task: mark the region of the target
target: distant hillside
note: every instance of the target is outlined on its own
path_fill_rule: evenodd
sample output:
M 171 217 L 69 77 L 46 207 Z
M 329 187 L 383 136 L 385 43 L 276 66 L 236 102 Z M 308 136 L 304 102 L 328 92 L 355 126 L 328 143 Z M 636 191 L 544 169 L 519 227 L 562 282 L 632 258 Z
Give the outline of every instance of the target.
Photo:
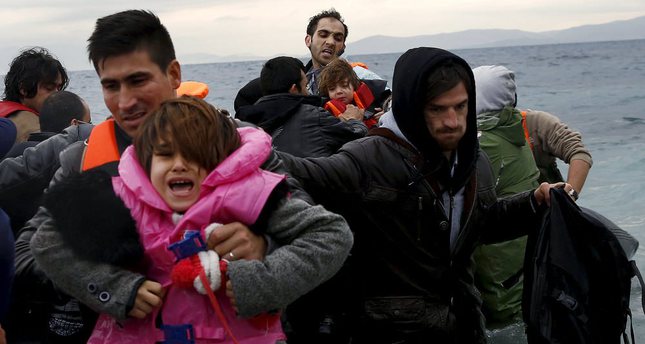
M 600 41 L 645 39 L 645 15 L 634 19 L 595 25 L 586 25 L 563 30 L 539 32 L 532 32 L 517 30 L 490 29 L 486 30 L 469 30 L 452 33 L 446 33 L 430 35 L 424 35 L 409 37 L 371 36 L 354 42 L 348 42 L 348 53 L 354 55 L 380 53 L 389 53 L 402 52 L 413 47 L 424 46 L 433 46 L 448 49 L 478 48 L 504 46 L 532 45 L 566 43 Z

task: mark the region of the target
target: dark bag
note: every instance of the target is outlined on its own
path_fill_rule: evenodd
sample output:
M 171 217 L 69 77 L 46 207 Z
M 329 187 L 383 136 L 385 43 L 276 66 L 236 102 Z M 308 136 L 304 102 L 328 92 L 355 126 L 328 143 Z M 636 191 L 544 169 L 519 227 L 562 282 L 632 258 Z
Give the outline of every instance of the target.
M 562 189 L 553 189 L 551 193 L 551 205 L 543 218 L 540 230 L 530 235 L 526 250 L 523 307 L 523 314 L 527 327 L 528 343 L 600 343 L 605 344 L 620 343 L 621 337 L 629 344 L 626 328 L 628 317 L 632 320 L 629 305 L 632 277 L 638 275 L 642 287 L 643 283 L 635 263 L 629 260 L 621 244 L 610 228 L 616 226 L 610 221 L 596 213 L 579 208 Z M 630 334 L 634 342 L 633 328 Z

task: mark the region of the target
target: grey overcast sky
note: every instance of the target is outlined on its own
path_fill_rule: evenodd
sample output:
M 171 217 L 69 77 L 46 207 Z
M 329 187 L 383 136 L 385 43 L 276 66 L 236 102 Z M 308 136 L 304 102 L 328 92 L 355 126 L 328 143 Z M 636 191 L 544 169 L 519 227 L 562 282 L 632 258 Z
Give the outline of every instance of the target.
M 179 61 L 195 62 L 199 58 L 208 63 L 208 55 L 229 56 L 255 56 L 261 58 L 279 55 L 305 56 L 308 52 L 304 44 L 305 30 L 309 17 L 322 10 L 334 7 L 343 15 L 349 27 L 348 46 L 351 54 L 351 42 L 373 35 L 410 36 L 460 31 L 470 29 L 518 29 L 536 32 L 561 29 L 588 24 L 598 24 L 645 15 L 645 0 L 541 0 L 537 1 L 485 0 L 459 0 L 441 1 L 419 0 L 346 0 L 338 3 L 318 1 L 294 0 L 261 1 L 257 0 L 110 0 L 106 1 L 86 0 L 0 0 L 0 74 L 6 73 L 10 61 L 23 47 L 44 46 L 60 59 L 69 70 L 91 69 L 85 50 L 86 42 L 97 18 L 123 10 L 135 8 L 153 10 L 160 18 L 172 35 Z

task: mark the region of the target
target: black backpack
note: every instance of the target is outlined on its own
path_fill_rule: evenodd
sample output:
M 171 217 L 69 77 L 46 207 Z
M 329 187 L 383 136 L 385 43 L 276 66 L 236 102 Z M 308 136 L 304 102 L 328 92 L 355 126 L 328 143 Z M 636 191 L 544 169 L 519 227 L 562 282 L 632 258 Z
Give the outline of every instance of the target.
M 637 275 L 643 287 L 643 281 L 634 261 L 630 261 L 614 232 L 618 227 L 597 213 L 579 208 L 562 189 L 551 189 L 551 205 L 544 215 L 540 229 L 529 236 L 526 253 L 523 304 L 523 316 L 527 326 L 528 344 L 555 343 L 586 343 L 619 344 L 622 338 L 629 343 L 626 331 L 627 320 L 632 318 L 629 303 L 632 277 Z M 628 234 L 621 230 L 621 240 L 627 238 L 636 241 Z M 633 343 L 634 335 L 632 327 L 631 336 Z

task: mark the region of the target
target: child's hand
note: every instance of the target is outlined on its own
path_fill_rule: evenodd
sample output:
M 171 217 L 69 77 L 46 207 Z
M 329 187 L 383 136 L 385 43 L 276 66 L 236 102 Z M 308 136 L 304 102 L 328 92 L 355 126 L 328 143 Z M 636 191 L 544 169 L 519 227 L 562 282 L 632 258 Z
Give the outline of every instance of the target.
M 216 251 L 219 255 L 221 259 L 232 261 L 240 259 L 257 260 L 263 260 L 267 249 L 267 244 L 263 236 L 254 234 L 247 226 L 239 222 L 233 222 L 233 223 L 222 225 L 212 232 L 207 239 L 207 244 L 208 248 Z
M 229 279 L 226 284 L 226 294 L 228 298 L 229 296 L 230 302 L 232 307 L 237 314 L 238 311 L 238 307 L 237 309 L 235 297 L 233 290 L 232 283 Z
M 133 308 L 128 314 L 131 317 L 139 319 L 143 319 L 156 308 L 161 306 L 165 291 L 159 283 L 150 280 L 146 280 L 141 285 L 137 291 L 137 294 Z
M 354 105 L 350 104 L 348 104 L 346 108 L 346 111 L 339 116 L 342 119 L 346 121 L 352 119 L 361 120 L 362 122 L 364 114 L 364 110 L 359 108 Z

